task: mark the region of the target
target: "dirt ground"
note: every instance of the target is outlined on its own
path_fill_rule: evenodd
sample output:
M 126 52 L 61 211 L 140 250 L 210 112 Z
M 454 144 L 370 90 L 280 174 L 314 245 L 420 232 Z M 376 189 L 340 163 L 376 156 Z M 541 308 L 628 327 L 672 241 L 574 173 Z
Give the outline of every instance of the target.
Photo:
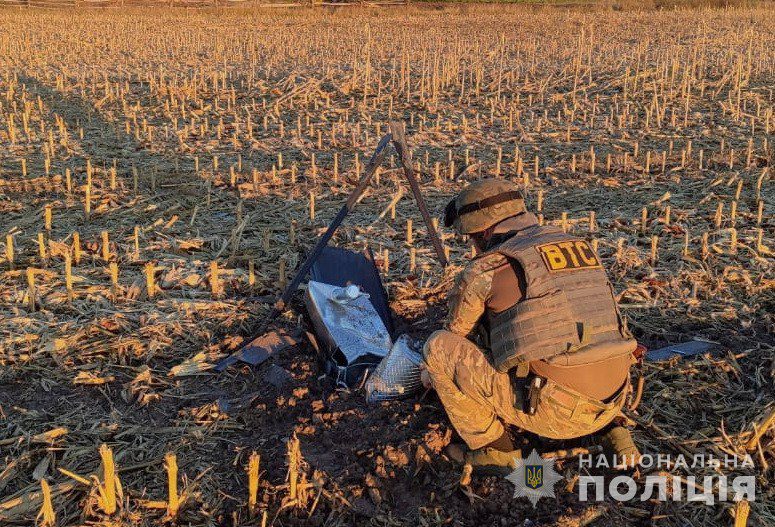
M 773 231 L 771 178 L 775 49 L 775 17 L 767 5 L 753 8 L 629 12 L 531 9 L 509 6 L 320 10 L 0 10 L 0 525 L 116 525 L 318 525 L 422 526 L 745 525 L 775 524 L 773 416 Z M 596 244 L 634 334 L 650 349 L 696 338 L 715 342 L 713 353 L 646 365 L 644 402 L 630 416 L 642 452 L 673 455 L 750 455 L 754 465 L 727 469 L 667 467 L 662 471 L 682 476 L 753 475 L 757 485 L 756 500 L 712 504 L 649 500 L 579 502 L 577 459 L 558 461 L 556 469 L 566 477 L 549 500 L 512 499 L 513 485 L 500 478 L 475 477 L 469 488 L 458 485 L 461 470 L 442 454 L 454 434 L 434 393 L 368 406 L 361 390 L 339 390 L 321 371 L 315 349 L 305 341 L 254 369 L 244 364 L 217 375 L 209 367 L 255 330 L 293 271 L 347 197 L 390 119 L 404 120 L 425 197 L 437 218 L 447 200 L 470 180 L 503 176 L 523 185 L 531 210 Z M 393 154 L 331 243 L 376 254 L 399 329 L 423 338 L 442 324 L 447 289 L 471 254 L 464 241 L 442 232 L 453 265 L 441 271 Z M 121 485 L 117 511 L 107 514 L 101 444 L 110 446 Z M 171 514 L 165 453 L 177 456 L 180 509 Z M 308 328 L 298 297 L 277 323 L 291 333 Z M 251 512 L 247 469 L 252 452 L 260 454 L 259 485 Z M 528 440 L 543 452 L 595 442 L 559 443 Z M 42 507 L 47 483 L 53 510 L 39 516 Z M 302 459 L 289 469 L 296 437 Z M 640 486 L 656 469 L 633 474 Z M 278 367 L 290 374 L 278 383 Z

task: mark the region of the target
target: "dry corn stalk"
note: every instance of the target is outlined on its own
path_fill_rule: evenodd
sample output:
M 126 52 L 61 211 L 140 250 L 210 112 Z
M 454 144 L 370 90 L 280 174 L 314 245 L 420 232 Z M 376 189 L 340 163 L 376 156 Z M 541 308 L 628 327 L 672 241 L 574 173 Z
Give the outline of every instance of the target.
M 223 295 L 223 290 L 220 278 L 219 277 L 219 271 L 217 259 L 210 262 L 210 280 L 211 290 L 213 298 L 219 298 Z
M 298 486 L 301 458 L 299 441 L 295 432 L 287 444 L 288 472 L 288 500 L 292 503 L 298 503 Z
M 37 522 L 40 527 L 54 527 L 56 524 L 56 515 L 54 510 L 50 486 L 45 478 L 40 481 L 43 500 L 41 508 L 36 519 Z
M 92 476 L 96 485 L 97 491 L 97 504 L 102 511 L 108 515 L 114 514 L 118 509 L 123 498 L 123 493 L 120 481 L 115 466 L 112 449 L 105 444 L 101 444 L 99 451 L 102 462 L 103 473 L 102 482 L 98 481 L 96 476 Z
M 37 434 L 29 438 L 31 443 L 39 443 L 52 444 L 55 440 L 68 434 L 69 430 L 64 427 L 57 427 L 59 428 L 52 429 L 48 431 Z M 0 446 L 6 446 L 21 442 L 26 439 L 24 436 L 19 436 L 6 439 L 0 440 Z
M 155 275 L 155 266 L 153 262 L 147 262 L 144 268 L 146 287 L 146 292 L 149 298 L 153 298 L 156 292 Z
M 169 519 L 173 519 L 177 517 L 180 505 L 180 497 L 178 493 L 177 481 L 178 469 L 176 456 L 174 452 L 169 452 L 165 454 L 165 468 L 167 472 L 168 486 L 168 495 L 167 512 L 166 517 Z
M 306 474 L 302 469 L 302 459 L 299 440 L 295 433 L 287 443 L 288 475 L 288 494 L 283 500 L 282 508 L 290 508 L 294 507 L 306 509 L 309 499 L 309 489 L 311 485 L 307 480 Z
M 257 504 L 259 480 L 260 456 L 257 452 L 253 451 L 250 456 L 248 467 L 248 508 L 250 517 L 253 518 L 255 515 Z
M 28 267 L 26 271 L 27 285 L 28 303 L 28 307 L 31 312 L 34 312 L 36 308 L 36 299 L 37 291 L 36 293 L 35 274 L 35 269 Z
M 742 500 L 738 502 L 735 508 L 734 527 L 748 527 L 748 519 L 750 512 L 750 503 L 746 500 Z
M 769 430 L 775 423 L 775 408 L 773 408 L 769 415 L 760 425 L 756 427 L 754 432 L 751 437 L 747 442 L 745 446 L 746 450 L 751 451 L 756 450 L 760 440 Z
M 13 236 L 9 234 L 6 237 L 6 242 L 5 253 L 6 259 L 8 263 L 9 269 L 14 270 L 14 251 Z

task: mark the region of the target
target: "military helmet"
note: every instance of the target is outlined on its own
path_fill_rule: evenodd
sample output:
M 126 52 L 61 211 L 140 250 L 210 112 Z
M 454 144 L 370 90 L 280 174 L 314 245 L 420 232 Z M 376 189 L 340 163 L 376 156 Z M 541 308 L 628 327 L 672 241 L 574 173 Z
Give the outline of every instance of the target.
M 472 183 L 463 189 L 446 207 L 444 223 L 446 227 L 454 226 L 457 231 L 462 234 L 469 234 L 481 232 L 507 218 L 515 216 L 526 211 L 524 198 L 520 190 L 514 183 L 501 179 L 486 179 Z

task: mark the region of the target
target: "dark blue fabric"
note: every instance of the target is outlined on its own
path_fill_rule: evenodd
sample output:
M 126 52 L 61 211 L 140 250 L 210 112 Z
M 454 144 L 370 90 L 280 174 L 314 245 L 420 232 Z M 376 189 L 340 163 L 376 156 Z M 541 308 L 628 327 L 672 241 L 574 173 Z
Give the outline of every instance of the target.
M 667 360 L 677 355 L 684 357 L 692 356 L 710 351 L 716 346 L 714 344 L 702 341 L 690 341 L 665 347 L 660 349 L 647 351 L 646 359 L 650 361 L 660 361 Z

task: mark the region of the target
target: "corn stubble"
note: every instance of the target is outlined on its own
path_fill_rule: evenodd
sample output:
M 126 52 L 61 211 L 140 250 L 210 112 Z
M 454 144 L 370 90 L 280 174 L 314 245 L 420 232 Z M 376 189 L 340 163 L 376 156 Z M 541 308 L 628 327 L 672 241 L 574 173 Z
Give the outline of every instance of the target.
M 751 453 L 762 488 L 771 483 L 773 458 L 773 384 L 773 235 L 771 178 L 775 49 L 775 20 L 771 8 L 621 12 L 465 6 L 438 11 L 412 8 L 340 11 L 181 11 L 163 8 L 102 11 L 0 11 L 0 388 L 0 443 L 6 466 L 0 474 L 0 520 L 49 526 L 98 521 L 114 525 L 228 521 L 264 525 L 347 516 L 359 500 L 370 499 L 384 524 L 396 524 L 390 480 L 407 476 L 403 470 L 368 469 L 360 485 L 327 466 L 324 456 L 304 456 L 318 433 L 334 425 L 316 407 L 309 389 L 297 387 L 266 404 L 239 407 L 234 401 L 266 389 L 251 375 L 202 376 L 270 307 L 245 298 L 276 294 L 345 198 L 391 118 L 404 120 L 425 197 L 436 211 L 467 182 L 484 177 L 503 177 L 519 183 L 540 220 L 591 240 L 609 270 L 620 303 L 638 337 L 650 346 L 698 337 L 721 342 L 722 354 L 647 368 L 648 382 L 635 439 L 648 452 Z M 393 156 L 377 175 L 358 207 L 334 238 L 337 245 L 371 249 L 386 279 L 396 312 L 422 320 L 430 304 L 440 303 L 470 251 L 447 231 L 442 242 L 455 265 L 445 275 L 436 267 L 424 227 Z M 657 514 L 682 524 L 711 525 L 749 517 L 764 525 L 775 521 L 772 499 L 738 505 L 719 503 L 712 507 L 643 503 L 606 509 L 609 523 L 626 523 Z M 466 498 L 443 490 L 460 477 L 437 457 L 435 476 L 419 486 L 438 499 L 418 512 L 424 525 L 438 524 L 470 507 Z M 390 442 L 397 416 L 364 447 L 342 441 L 335 453 L 350 464 L 371 463 Z M 255 416 L 281 410 L 292 403 L 311 407 L 314 426 L 291 420 L 279 434 L 264 433 Z M 317 377 L 293 364 L 293 375 L 311 387 Z M 495 513 L 470 520 L 475 524 L 502 523 Z M 584 523 L 597 513 L 590 508 L 569 522 Z M 354 395 L 350 410 L 335 415 L 345 419 L 362 405 Z M 434 426 L 443 426 L 445 416 L 436 410 Z

